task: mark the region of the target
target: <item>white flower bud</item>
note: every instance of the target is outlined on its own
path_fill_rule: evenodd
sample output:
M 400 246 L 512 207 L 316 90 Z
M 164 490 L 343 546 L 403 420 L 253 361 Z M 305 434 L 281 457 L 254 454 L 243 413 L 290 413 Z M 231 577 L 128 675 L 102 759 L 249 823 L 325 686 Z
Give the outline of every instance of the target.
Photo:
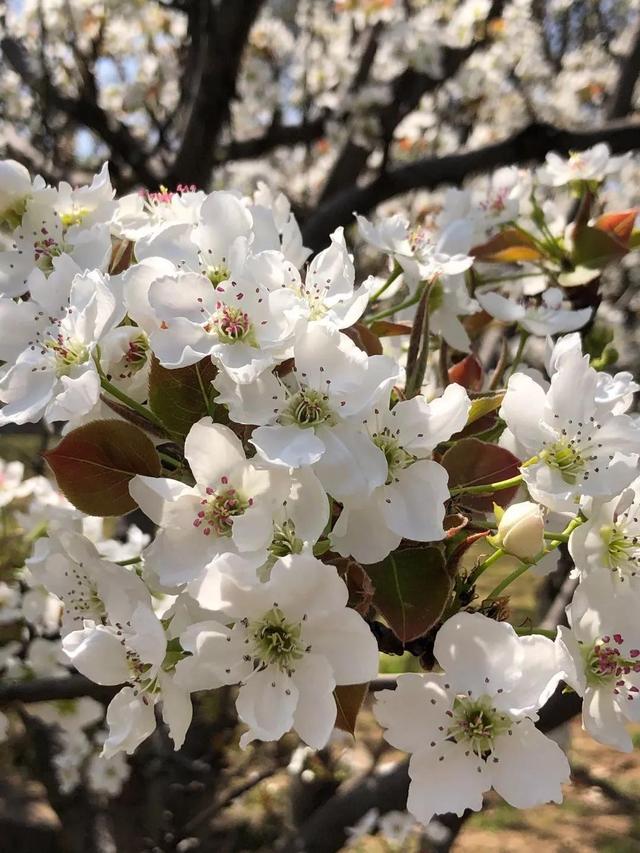
M 14 228 L 19 224 L 28 198 L 31 194 L 31 181 L 29 173 L 25 167 L 13 160 L 0 160 L 0 223 L 5 222 Z
M 544 548 L 544 519 L 541 507 L 537 504 L 532 502 L 521 502 L 507 508 L 499 521 L 497 535 L 495 539 L 496 543 L 509 553 L 523 560 L 533 559 Z

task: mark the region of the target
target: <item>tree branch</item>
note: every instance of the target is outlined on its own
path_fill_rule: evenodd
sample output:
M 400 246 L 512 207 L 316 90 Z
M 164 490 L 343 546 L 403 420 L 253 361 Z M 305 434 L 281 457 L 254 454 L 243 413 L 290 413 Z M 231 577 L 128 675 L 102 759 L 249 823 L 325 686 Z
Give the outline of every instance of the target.
M 328 236 L 337 226 L 349 224 L 354 211 L 365 215 L 383 201 L 416 189 L 433 189 L 444 184 L 456 186 L 473 174 L 486 173 L 503 166 L 541 162 L 550 150 L 566 154 L 573 150 L 583 150 L 601 142 L 607 142 L 615 154 L 640 148 L 640 122 L 610 123 L 594 130 L 565 130 L 546 123 L 533 123 L 504 140 L 459 154 L 429 157 L 389 171 L 363 187 L 352 187 L 336 195 L 322 206 L 307 220 L 302 229 L 305 244 L 317 252 L 327 242 Z
M 188 106 L 188 116 L 180 145 L 167 179 L 170 185 L 181 183 L 207 187 L 214 164 L 216 144 L 222 129 L 228 118 L 231 102 L 235 94 L 237 78 L 243 53 L 249 32 L 265 0 L 221 0 L 215 4 L 212 0 L 196 0 L 194 13 L 190 14 L 191 48 L 193 69 L 189 81 L 192 91 Z
M 634 91 L 640 72 L 640 23 L 634 35 L 631 51 L 622 60 L 617 84 L 607 111 L 608 119 L 618 119 L 628 115 L 632 108 Z
M 283 853 L 334 853 L 342 847 L 346 840 L 346 828 L 352 826 L 370 809 L 376 808 L 382 813 L 394 810 L 405 810 L 409 784 L 408 761 L 401 761 L 390 772 L 369 775 L 353 784 L 346 783 L 296 831 L 296 837 L 278 848 Z M 536 725 L 542 732 L 547 732 L 568 721 L 580 711 L 581 699 L 575 694 L 563 694 L 559 688 L 540 712 L 540 718 Z M 460 818 L 452 814 L 437 818 L 453 835 L 447 845 L 438 849 L 447 849 L 470 812 Z
M 80 674 L 73 673 L 67 677 L 53 678 L 39 678 L 27 681 L 10 681 L 0 684 L 0 705 L 18 701 L 27 704 L 39 702 L 66 700 L 89 696 L 99 701 L 109 702 L 122 686 L 102 686 L 95 683 Z

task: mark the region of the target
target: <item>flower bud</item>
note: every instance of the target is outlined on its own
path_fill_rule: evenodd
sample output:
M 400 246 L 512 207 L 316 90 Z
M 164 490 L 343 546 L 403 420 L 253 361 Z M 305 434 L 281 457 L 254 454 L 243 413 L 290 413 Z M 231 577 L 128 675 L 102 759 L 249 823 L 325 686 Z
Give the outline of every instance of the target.
M 532 502 L 521 502 L 508 507 L 504 512 L 499 520 L 497 534 L 494 540 L 496 544 L 507 552 L 523 560 L 530 560 L 540 553 L 544 546 L 544 519 L 541 507 L 537 504 Z

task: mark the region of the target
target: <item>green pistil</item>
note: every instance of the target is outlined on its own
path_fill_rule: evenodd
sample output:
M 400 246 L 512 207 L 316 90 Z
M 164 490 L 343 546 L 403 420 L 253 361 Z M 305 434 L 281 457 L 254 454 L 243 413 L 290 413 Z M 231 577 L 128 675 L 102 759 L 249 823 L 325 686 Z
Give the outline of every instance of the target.
M 540 454 L 540 458 L 549 466 L 557 469 L 560 473 L 563 480 L 570 485 L 574 485 L 585 470 L 586 461 L 572 443 L 564 441 L 559 441 L 547 448 Z
M 393 482 L 394 474 L 398 471 L 408 467 L 416 461 L 416 457 L 411 454 L 398 444 L 397 439 L 392 436 L 386 427 L 382 432 L 373 434 L 372 439 L 374 443 L 384 454 L 388 468 L 387 485 Z
M 292 672 L 295 667 L 295 663 L 304 656 L 305 649 L 301 641 L 302 623 L 288 622 L 280 609 L 276 606 L 262 617 L 249 625 L 249 634 L 253 642 L 253 655 L 264 666 L 274 665 L 284 672 Z
M 229 280 L 231 273 L 227 266 L 221 263 L 220 265 L 208 267 L 206 271 L 206 275 L 213 285 L 216 286 L 222 282 Z
M 219 537 L 226 537 L 231 536 L 232 532 L 233 519 L 243 514 L 252 503 L 252 499 L 247 499 L 232 488 L 217 492 L 208 488 L 207 491 L 208 497 L 201 499 L 201 508 L 193 522 L 194 528 L 202 528 L 202 533 L 208 537 L 212 531 Z
M 89 358 L 89 352 L 86 346 L 78 342 L 70 341 L 66 341 L 61 335 L 56 338 L 50 338 L 44 342 L 44 346 L 53 352 L 55 359 L 55 363 L 56 375 L 59 377 L 68 375 L 73 367 L 86 362 Z
M 637 537 L 628 538 L 616 525 L 604 525 L 599 531 L 604 545 L 604 560 L 611 571 L 618 571 L 622 574 L 635 575 L 640 567 L 640 545 Z
M 315 427 L 325 423 L 330 426 L 336 424 L 336 418 L 328 402 L 328 397 L 320 392 L 309 388 L 300 390 L 290 398 L 287 408 L 280 416 L 279 421 L 281 425 L 290 425 L 295 424 L 303 428 Z
M 210 321 L 210 328 L 214 330 L 222 343 L 232 344 L 242 342 L 254 347 L 258 346 L 254 328 L 247 313 L 236 307 L 220 305 L 216 313 Z
M 274 536 L 269 550 L 272 556 L 277 557 L 283 557 L 292 554 L 300 554 L 304 546 L 302 540 L 298 539 L 295 534 L 295 525 L 289 518 L 280 525 L 274 524 Z
M 495 739 L 509 731 L 512 725 L 512 721 L 508 716 L 497 711 L 492 705 L 491 698 L 484 696 L 477 699 L 462 697 L 456 698 L 452 711 L 453 721 L 447 732 L 448 736 L 453 738 L 458 743 L 466 743 L 477 756 L 485 756 L 493 750 Z
M 65 230 L 72 226 L 81 224 L 90 211 L 86 208 L 82 208 L 71 212 L 60 214 L 60 220 Z

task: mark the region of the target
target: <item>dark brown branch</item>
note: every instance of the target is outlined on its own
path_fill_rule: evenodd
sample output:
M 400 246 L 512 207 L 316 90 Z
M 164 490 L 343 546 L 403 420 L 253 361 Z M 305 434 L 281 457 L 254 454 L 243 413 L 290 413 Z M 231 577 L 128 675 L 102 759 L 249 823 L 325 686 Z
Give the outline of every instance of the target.
M 208 185 L 215 160 L 216 145 L 221 131 L 228 119 L 231 101 L 235 95 L 237 78 L 243 53 L 249 32 L 264 0 L 224 0 L 215 4 L 210 0 L 196 0 L 189 18 L 192 43 L 191 54 L 192 71 L 187 81 L 191 92 L 188 98 L 188 114 L 180 145 L 168 178 L 168 185 L 193 184 L 204 188 Z
M 121 687 L 105 686 L 98 685 L 79 674 L 72 674 L 67 677 L 53 678 L 40 678 L 28 681 L 6 681 L 0 685 L 0 704 L 5 704 L 16 701 L 28 704 L 37 702 L 66 700 L 89 696 L 100 701 L 109 702 Z
M 316 251 L 322 248 L 335 227 L 350 224 L 354 210 L 365 215 L 383 201 L 416 189 L 433 189 L 442 185 L 459 185 L 470 175 L 489 172 L 499 167 L 541 162 L 550 150 L 566 154 L 573 150 L 583 150 L 601 142 L 607 142 L 615 154 L 640 148 L 640 123 L 610 123 L 594 130 L 565 130 L 546 123 L 533 123 L 504 140 L 463 153 L 426 158 L 389 171 L 363 187 L 352 187 L 340 193 L 318 208 L 302 227 L 305 244 Z
M 632 108 L 634 91 L 640 72 L 640 25 L 638 25 L 629 54 L 624 57 L 621 64 L 619 76 L 607 113 L 609 119 L 619 119 L 629 114 Z
M 279 146 L 293 146 L 293 145 L 313 142 L 322 138 L 325 132 L 326 117 L 321 117 L 313 121 L 297 125 L 275 125 L 268 129 L 264 135 L 241 141 L 233 141 L 224 149 L 217 159 L 221 163 L 243 159 L 251 159 L 261 157 Z
M 312 814 L 309 820 L 298 829 L 295 838 L 279 848 L 282 853 L 334 853 L 341 848 L 346 839 L 346 828 L 354 825 L 366 812 L 375 807 L 382 813 L 393 810 L 403 810 L 406 805 L 409 782 L 407 762 L 403 760 L 389 773 L 370 775 L 352 785 L 348 783 L 342 786 L 334 796 Z M 575 694 L 563 694 L 559 688 L 542 710 L 537 726 L 542 732 L 547 732 L 568 721 L 580 711 L 581 699 Z M 437 819 L 449 829 L 454 839 L 467 815 L 460 819 L 454 815 L 447 815 Z

